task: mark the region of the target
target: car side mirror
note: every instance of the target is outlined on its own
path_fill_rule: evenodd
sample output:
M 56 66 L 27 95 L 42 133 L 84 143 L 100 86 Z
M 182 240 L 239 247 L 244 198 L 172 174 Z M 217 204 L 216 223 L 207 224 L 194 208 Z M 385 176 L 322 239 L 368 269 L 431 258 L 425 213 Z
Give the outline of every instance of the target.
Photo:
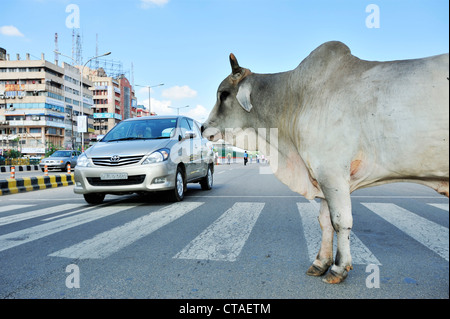
M 187 139 L 197 138 L 196 137 L 196 133 L 193 131 L 186 131 L 184 138 Z

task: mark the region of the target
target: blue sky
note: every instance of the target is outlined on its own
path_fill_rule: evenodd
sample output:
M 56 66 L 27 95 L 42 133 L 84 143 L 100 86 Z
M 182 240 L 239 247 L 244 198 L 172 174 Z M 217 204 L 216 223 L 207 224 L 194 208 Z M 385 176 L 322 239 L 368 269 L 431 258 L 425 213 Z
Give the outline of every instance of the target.
M 39 59 L 43 52 L 47 60 L 54 61 L 54 34 L 58 33 L 58 47 L 61 52 L 70 56 L 72 52 L 72 37 L 73 11 L 65 12 L 69 5 L 76 5 L 79 9 L 79 28 L 74 29 L 82 34 L 84 62 L 95 55 L 97 33 L 99 53 L 112 52 L 108 59 L 122 62 L 123 68 L 131 76 L 131 63 L 133 66 L 135 84 L 148 85 L 165 84 L 152 89 L 151 106 L 158 114 L 175 113 L 168 106 L 176 107 L 191 106 L 179 111 L 203 121 L 215 103 L 217 86 L 230 72 L 229 53 L 233 52 L 241 65 L 259 73 L 274 73 L 293 69 L 317 46 L 329 40 L 338 40 L 347 44 L 354 55 L 363 59 L 380 61 L 417 58 L 449 52 L 449 2 L 445 0 L 318 0 L 311 1 L 289 0 L 70 0 L 16 0 L 1 2 L 0 23 L 0 46 L 6 49 L 14 60 L 18 52 L 23 59 L 26 53 L 30 53 L 33 59 Z M 138 103 L 148 105 L 148 90 L 136 87 Z M 379 28 L 368 28 L 366 21 L 372 22 L 379 21 Z M 379 9 L 378 15 L 374 10 L 365 10 L 372 3 Z M 72 62 L 60 56 L 61 61 Z

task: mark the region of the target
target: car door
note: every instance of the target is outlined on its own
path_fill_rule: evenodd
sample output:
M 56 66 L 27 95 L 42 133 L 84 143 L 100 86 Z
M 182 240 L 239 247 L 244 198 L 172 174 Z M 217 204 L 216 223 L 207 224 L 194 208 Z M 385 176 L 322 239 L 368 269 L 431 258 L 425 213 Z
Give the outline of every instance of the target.
M 199 130 L 197 126 L 192 119 L 188 118 L 187 120 L 191 129 L 193 135 L 190 140 L 191 140 L 191 149 L 192 153 L 193 165 L 192 178 L 196 178 L 203 177 L 206 173 L 203 167 L 202 162 L 202 137 Z
M 186 138 L 186 133 L 191 132 L 191 128 L 186 118 L 182 117 L 180 121 L 179 128 L 180 126 L 181 138 L 180 144 L 181 154 L 181 161 L 185 164 L 186 170 L 186 174 L 187 180 L 193 179 L 193 175 L 195 172 L 195 165 L 193 153 L 194 146 L 191 138 Z
M 190 125 L 191 124 L 194 131 L 196 135 L 194 144 L 194 148 L 196 155 L 196 165 L 198 172 L 197 177 L 204 177 L 207 171 L 208 165 L 207 161 L 209 149 L 206 144 L 206 140 L 202 138 L 201 129 L 200 130 L 201 125 L 200 125 L 195 121 L 191 120 Z
M 71 161 L 71 166 L 74 167 L 75 167 L 77 163 L 78 157 L 80 153 L 79 151 L 72 151 L 72 156 L 70 157 L 72 157 L 70 161 Z

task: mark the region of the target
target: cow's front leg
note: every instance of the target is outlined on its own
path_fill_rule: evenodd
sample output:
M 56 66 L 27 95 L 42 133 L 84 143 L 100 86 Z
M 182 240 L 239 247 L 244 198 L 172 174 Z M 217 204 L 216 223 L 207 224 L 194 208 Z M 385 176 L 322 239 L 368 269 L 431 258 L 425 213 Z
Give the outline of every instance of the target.
M 306 273 L 311 276 L 320 276 L 324 274 L 333 263 L 333 244 L 334 230 L 331 222 L 329 209 L 326 200 L 321 200 L 320 212 L 319 217 L 319 222 L 322 232 L 322 237 L 321 246 L 316 258 L 313 263 L 309 268 Z
M 340 182 L 332 184 L 334 186 L 322 188 L 329 208 L 331 218 L 331 222 L 336 233 L 337 239 L 337 250 L 334 263 L 329 271 L 323 280 L 325 282 L 334 284 L 342 282 L 347 277 L 348 273 L 352 268 L 352 262 L 350 250 L 350 234 L 353 221 L 352 217 L 350 193 L 348 185 L 345 181 L 340 181 Z

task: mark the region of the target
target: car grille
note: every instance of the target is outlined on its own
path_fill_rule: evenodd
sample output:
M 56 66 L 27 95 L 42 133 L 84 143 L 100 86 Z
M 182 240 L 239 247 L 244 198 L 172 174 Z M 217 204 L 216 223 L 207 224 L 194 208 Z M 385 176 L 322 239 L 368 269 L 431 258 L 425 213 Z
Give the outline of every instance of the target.
M 142 175 L 128 176 L 128 179 L 105 180 L 102 180 L 98 177 L 87 177 L 87 180 L 91 186 L 117 186 L 134 185 L 143 183 L 145 179 L 146 175 Z
M 138 155 L 134 156 L 120 156 L 119 160 L 114 161 L 111 156 L 105 157 L 96 157 L 92 158 L 94 165 L 101 166 L 108 166 L 110 167 L 129 165 L 138 163 L 143 157 L 143 155 Z

